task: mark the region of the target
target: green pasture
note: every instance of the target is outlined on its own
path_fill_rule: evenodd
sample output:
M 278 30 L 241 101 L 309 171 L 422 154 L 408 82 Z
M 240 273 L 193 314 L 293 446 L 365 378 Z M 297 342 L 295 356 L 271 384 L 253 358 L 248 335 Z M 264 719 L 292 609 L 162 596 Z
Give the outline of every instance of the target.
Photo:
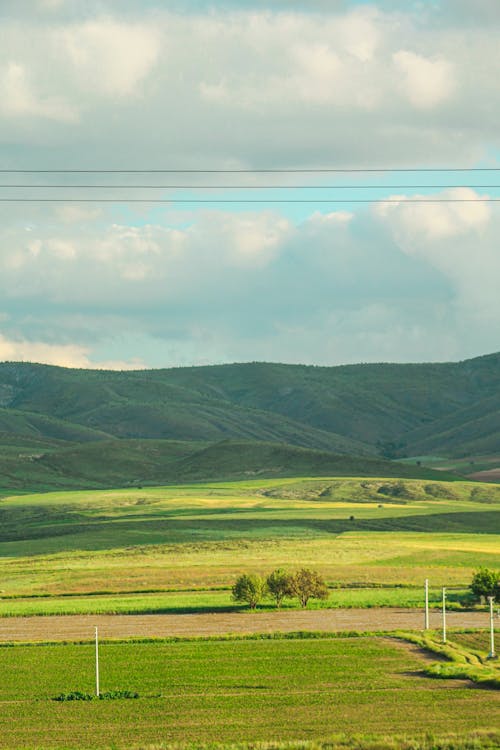
M 94 692 L 94 652 L 92 644 L 1 647 L 0 652 L 0 732 L 2 748 L 127 748 L 174 743 L 320 741 L 340 735 L 379 736 L 378 747 L 384 746 L 384 737 L 399 735 L 408 738 L 450 733 L 462 738 L 479 729 L 494 742 L 500 717 L 498 692 L 477 689 L 466 681 L 442 681 L 422 676 L 426 663 L 419 653 L 401 642 L 382 637 L 360 637 L 295 640 L 245 640 L 101 643 L 100 653 L 101 690 L 137 690 L 139 699 L 130 700 L 57 703 L 50 699 L 63 692 L 75 691 Z M 478 742 L 472 747 L 488 747 Z M 457 742 L 453 747 L 467 747 Z
M 178 611 L 232 608 L 228 592 L 237 575 L 250 571 L 266 574 L 278 566 L 292 569 L 302 566 L 318 569 L 332 588 L 330 603 L 334 606 L 414 606 L 420 599 L 423 580 L 429 577 L 432 587 L 467 587 L 473 571 L 481 565 L 494 568 L 500 567 L 500 486 L 465 482 L 432 482 L 424 480 L 307 478 L 301 479 L 250 480 L 242 482 L 103 491 L 59 492 L 3 498 L 0 502 L 0 614 L 73 611 Z
M 0 617 L 47 615 L 105 614 L 170 614 L 241 611 L 245 606 L 232 601 L 230 590 L 210 591 L 192 590 L 188 591 L 147 594 L 142 593 L 134 594 L 81 596 L 16 598 L 0 600 Z M 423 589 L 413 588 L 346 588 L 342 589 L 331 589 L 329 598 L 325 601 L 310 600 L 307 609 L 375 607 L 391 607 L 422 608 L 424 604 Z M 467 601 L 467 590 L 448 590 L 447 601 L 449 609 L 458 608 L 461 602 Z M 439 607 L 441 603 L 441 589 L 434 589 L 429 591 L 429 600 L 431 607 Z M 259 611 L 275 610 L 272 600 L 266 599 L 258 607 Z M 286 599 L 282 606 L 283 610 L 299 608 L 298 601 Z

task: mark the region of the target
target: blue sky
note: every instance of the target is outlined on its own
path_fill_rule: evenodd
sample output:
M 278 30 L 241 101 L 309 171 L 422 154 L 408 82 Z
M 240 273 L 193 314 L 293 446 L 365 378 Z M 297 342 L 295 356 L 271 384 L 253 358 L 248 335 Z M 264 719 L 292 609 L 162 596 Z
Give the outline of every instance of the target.
M 0 202 L 0 359 L 23 359 L 75 366 L 127 368 L 261 360 L 333 365 L 347 362 L 456 360 L 497 350 L 500 204 L 478 200 L 500 197 L 500 173 L 500 169 L 498 127 L 500 95 L 494 73 L 499 67 L 497 36 L 500 8 L 497 0 L 381 1 L 171 2 L 145 1 L 7 0 L 1 6 L 3 43 L 0 52 L 0 166 L 4 169 L 178 169 L 179 174 L 1 174 L 0 198 L 56 197 L 67 202 Z M 127 198 L 219 199 L 220 203 L 132 203 Z M 344 173 L 286 172 L 323 168 L 385 171 Z M 181 170 L 248 170 L 238 174 L 189 174 Z M 96 202 L 71 203 L 68 198 L 96 197 Z M 285 170 L 281 173 L 255 173 L 260 169 Z M 259 203 L 233 202 L 248 197 Z M 412 202 L 416 198 L 443 202 Z

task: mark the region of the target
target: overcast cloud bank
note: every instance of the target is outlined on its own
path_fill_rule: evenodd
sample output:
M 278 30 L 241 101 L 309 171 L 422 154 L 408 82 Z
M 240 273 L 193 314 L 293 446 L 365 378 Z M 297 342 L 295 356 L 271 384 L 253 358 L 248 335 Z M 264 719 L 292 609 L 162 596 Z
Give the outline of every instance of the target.
M 433 12 L 405 3 L 312 3 L 308 12 L 297 3 L 267 4 L 222 3 L 190 12 L 180 3 L 168 12 L 161 3 L 115 2 L 84 5 L 58 0 L 3 4 L 0 61 L 0 144 L 3 168 L 210 168 L 490 166 L 498 165 L 500 93 L 494 72 L 498 70 L 497 3 L 441 3 Z M 106 204 L 0 204 L 0 359 L 28 359 L 75 366 L 136 367 L 262 359 L 323 364 L 381 360 L 404 361 L 458 359 L 498 349 L 499 211 L 497 204 L 473 203 L 414 204 L 405 199 L 419 195 L 466 200 L 496 195 L 494 187 L 440 189 L 438 184 L 457 184 L 458 176 L 436 172 L 433 176 L 391 174 L 392 184 L 430 184 L 428 190 L 378 190 L 375 197 L 392 197 L 392 204 L 265 204 L 265 200 L 253 206 L 117 206 Z M 51 181 L 55 184 L 84 184 L 85 178 L 2 176 L 4 184 Z M 247 176 L 245 184 L 292 184 L 293 177 Z M 108 177 L 102 183 L 148 184 L 149 176 Z M 496 177 L 477 172 L 466 184 L 494 185 Z M 32 196 L 34 190 L 0 188 L 0 196 Z M 304 190 L 275 193 L 302 199 L 323 194 Z M 89 194 L 70 188 L 42 193 L 61 196 Z M 184 197 L 180 191 L 155 190 L 157 197 Z M 180 176 L 165 176 L 156 184 L 173 184 Z M 381 185 L 385 177 L 373 174 L 368 182 Z M 236 193 L 220 189 L 216 196 L 231 198 Z M 152 191 L 136 190 L 125 194 L 144 197 Z M 103 189 L 100 195 L 112 198 L 118 190 Z M 208 194 L 192 189 L 190 198 Z M 311 175 L 299 179 L 313 185 Z

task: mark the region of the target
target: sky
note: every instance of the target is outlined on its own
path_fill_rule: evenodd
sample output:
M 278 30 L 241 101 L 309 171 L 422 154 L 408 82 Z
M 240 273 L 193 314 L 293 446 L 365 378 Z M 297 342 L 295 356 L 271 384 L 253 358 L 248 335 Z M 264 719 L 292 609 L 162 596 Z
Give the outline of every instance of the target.
M 261 361 L 330 365 L 363 362 L 407 362 L 459 360 L 500 350 L 500 201 L 500 173 L 499 0 L 307 0 L 172 0 L 1 0 L 0 11 L 0 360 L 22 360 L 77 367 L 125 369 Z

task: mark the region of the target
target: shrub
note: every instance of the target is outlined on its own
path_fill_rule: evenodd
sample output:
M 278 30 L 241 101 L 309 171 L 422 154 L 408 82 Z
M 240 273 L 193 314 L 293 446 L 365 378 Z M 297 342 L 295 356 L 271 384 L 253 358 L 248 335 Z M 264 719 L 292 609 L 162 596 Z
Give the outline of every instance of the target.
M 52 699 L 55 701 L 63 702 L 72 701 L 81 701 L 104 700 L 127 699 L 134 699 L 139 698 L 139 694 L 137 692 L 128 690 L 116 690 L 100 693 L 99 696 L 81 692 L 79 691 L 75 691 L 67 693 L 62 693 Z
M 105 692 L 99 694 L 99 699 L 102 700 L 128 699 L 134 699 L 139 698 L 139 694 L 137 692 L 128 690 L 115 690 L 113 691 Z
M 94 696 L 90 694 L 77 691 L 66 693 L 62 693 L 52 699 L 55 701 L 63 702 L 70 701 L 89 701 L 93 700 Z

